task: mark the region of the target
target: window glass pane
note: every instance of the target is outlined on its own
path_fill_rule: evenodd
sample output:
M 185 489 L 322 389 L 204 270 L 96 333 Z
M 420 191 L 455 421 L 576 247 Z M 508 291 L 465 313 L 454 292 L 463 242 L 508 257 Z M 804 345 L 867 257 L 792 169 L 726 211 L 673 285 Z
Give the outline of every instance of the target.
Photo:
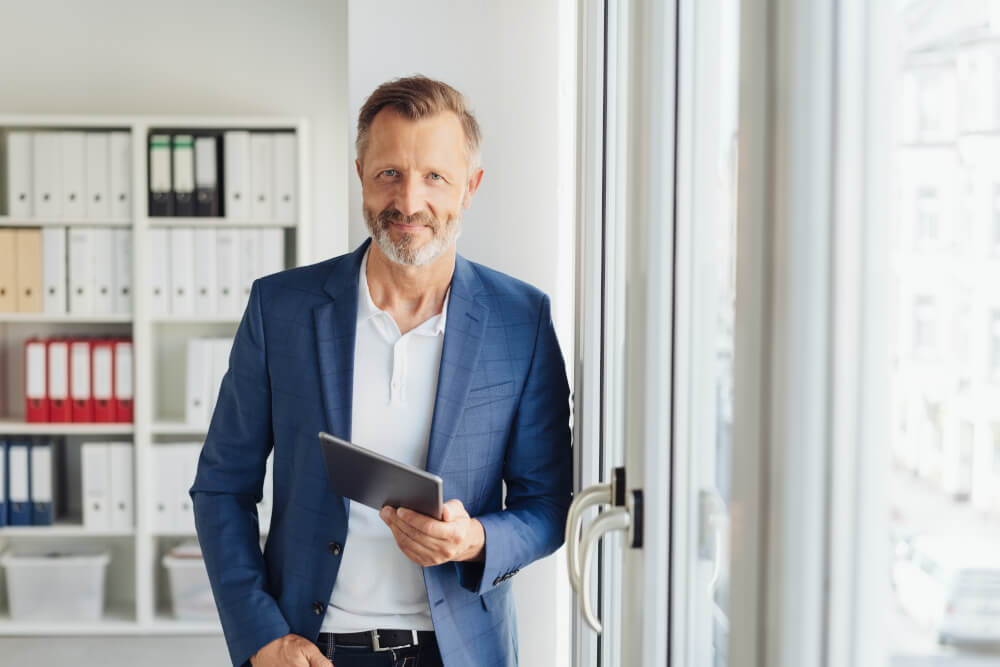
M 1000 279 L 1000 50 L 1000 14 L 996 3 L 920 0 L 897 2 L 895 180 L 892 252 L 894 315 L 890 485 L 892 561 L 890 575 L 893 590 L 888 639 L 892 666 L 925 665 L 947 666 L 1000 664 Z

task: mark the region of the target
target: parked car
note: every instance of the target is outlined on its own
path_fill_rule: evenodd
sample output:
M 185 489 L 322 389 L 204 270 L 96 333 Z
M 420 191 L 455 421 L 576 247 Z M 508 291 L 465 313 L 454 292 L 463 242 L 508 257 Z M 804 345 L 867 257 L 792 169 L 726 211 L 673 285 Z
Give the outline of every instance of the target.
M 1000 645 L 1000 538 L 922 535 L 901 540 L 896 549 L 896 558 L 893 569 L 893 584 L 901 606 L 917 623 L 935 633 L 940 643 L 984 643 Z

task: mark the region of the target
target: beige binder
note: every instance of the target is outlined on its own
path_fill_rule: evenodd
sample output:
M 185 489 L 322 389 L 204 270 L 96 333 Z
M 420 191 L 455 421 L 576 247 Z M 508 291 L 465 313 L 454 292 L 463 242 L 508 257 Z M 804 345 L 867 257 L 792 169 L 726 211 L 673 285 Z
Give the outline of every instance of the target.
M 17 312 L 34 313 L 43 312 L 42 230 L 42 229 L 15 229 L 15 236 L 16 272 L 15 283 L 17 287 L 16 308 Z
M 0 312 L 15 312 L 17 307 L 16 286 L 15 229 L 0 229 Z

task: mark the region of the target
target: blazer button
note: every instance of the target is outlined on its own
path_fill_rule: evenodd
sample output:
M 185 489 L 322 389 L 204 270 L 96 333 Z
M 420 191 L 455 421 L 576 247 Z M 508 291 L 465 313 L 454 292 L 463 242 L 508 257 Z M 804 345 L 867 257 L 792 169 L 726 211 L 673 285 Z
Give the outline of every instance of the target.
M 334 542 L 330 542 L 328 546 L 330 553 L 334 556 L 339 556 L 342 551 L 342 547 L 340 543 Z
M 324 605 L 318 601 L 313 602 L 313 610 L 315 615 L 321 615 L 324 610 Z

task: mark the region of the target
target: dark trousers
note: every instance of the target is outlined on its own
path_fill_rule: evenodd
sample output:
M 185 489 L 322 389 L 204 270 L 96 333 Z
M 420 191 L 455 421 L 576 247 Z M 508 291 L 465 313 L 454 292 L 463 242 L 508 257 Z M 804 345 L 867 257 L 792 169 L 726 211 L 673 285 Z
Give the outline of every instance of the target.
M 324 641 L 325 635 L 316 643 L 325 656 L 332 661 L 335 667 L 444 667 L 436 642 L 432 641 L 407 648 L 374 652 L 370 648 L 334 645 L 330 642 Z

